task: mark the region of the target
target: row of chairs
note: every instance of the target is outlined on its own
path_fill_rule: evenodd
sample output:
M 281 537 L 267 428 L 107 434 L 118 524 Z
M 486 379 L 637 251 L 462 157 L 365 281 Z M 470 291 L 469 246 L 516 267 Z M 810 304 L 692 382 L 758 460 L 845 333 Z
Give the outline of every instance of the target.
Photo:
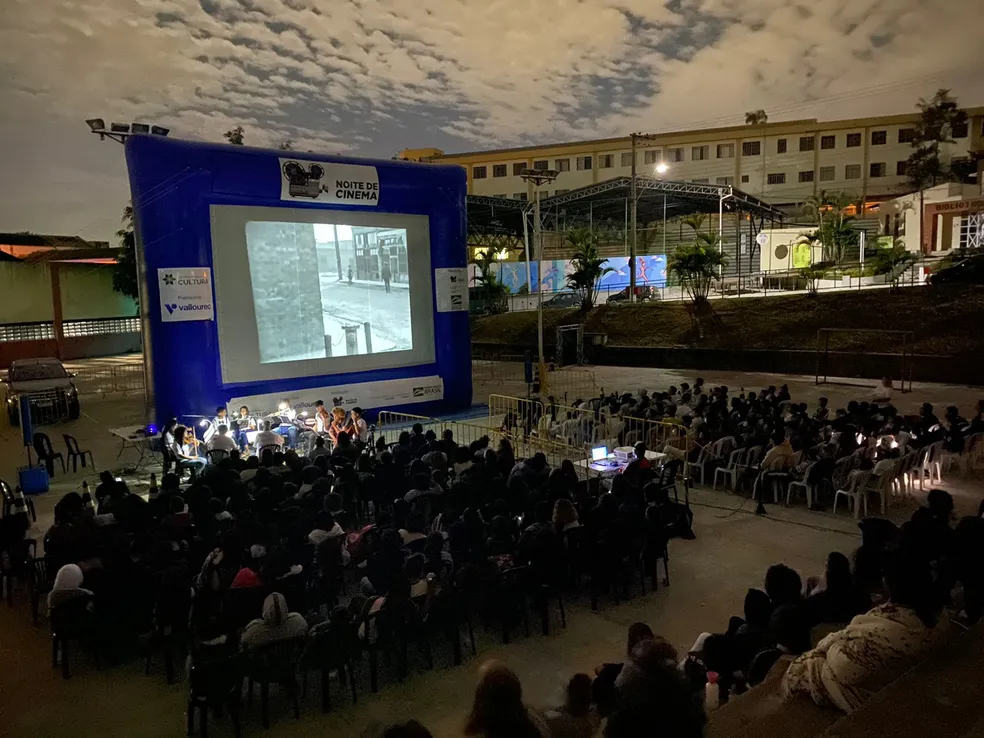
M 63 473 L 67 473 L 66 462 L 66 456 L 54 449 L 49 436 L 42 432 L 35 432 L 32 438 L 32 444 L 39 462 L 46 466 L 49 477 L 54 477 L 54 461 L 59 460 Z M 95 471 L 95 462 L 91 451 L 81 449 L 77 440 L 71 435 L 63 434 L 63 439 L 66 446 L 67 459 L 72 465 L 73 473 L 77 473 L 79 464 L 85 469 L 87 465 L 87 458 Z

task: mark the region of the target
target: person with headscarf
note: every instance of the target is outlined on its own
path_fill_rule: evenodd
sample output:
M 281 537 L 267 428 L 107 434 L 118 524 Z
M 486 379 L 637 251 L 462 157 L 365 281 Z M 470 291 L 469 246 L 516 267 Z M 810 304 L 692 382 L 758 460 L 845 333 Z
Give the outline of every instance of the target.
M 308 629 L 308 625 L 302 614 L 295 612 L 289 612 L 286 600 L 282 594 L 273 592 L 265 598 L 262 610 L 262 618 L 253 620 L 246 626 L 240 641 L 242 646 L 247 650 L 278 641 L 289 640 L 306 636 Z
M 57 572 L 52 589 L 48 595 L 48 604 L 49 610 L 81 597 L 94 595 L 91 591 L 82 587 L 84 575 L 80 567 L 75 563 L 62 566 Z

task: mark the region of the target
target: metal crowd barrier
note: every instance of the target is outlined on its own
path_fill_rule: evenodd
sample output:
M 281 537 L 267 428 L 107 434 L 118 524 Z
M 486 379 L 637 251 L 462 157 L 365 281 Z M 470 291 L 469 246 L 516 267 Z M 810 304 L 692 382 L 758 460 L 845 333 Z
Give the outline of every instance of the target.
M 431 417 L 383 410 L 379 412 L 376 424 L 376 437 L 384 436 L 389 444 L 396 442 L 400 433 L 410 431 L 414 425 L 419 423 L 426 430 L 434 430 L 440 438 L 440 430 L 441 420 Z
M 105 395 L 115 393 L 129 394 L 134 393 L 142 393 L 145 389 L 143 368 L 141 364 L 126 364 L 120 365 L 86 367 L 78 371 L 73 380 L 80 395 Z

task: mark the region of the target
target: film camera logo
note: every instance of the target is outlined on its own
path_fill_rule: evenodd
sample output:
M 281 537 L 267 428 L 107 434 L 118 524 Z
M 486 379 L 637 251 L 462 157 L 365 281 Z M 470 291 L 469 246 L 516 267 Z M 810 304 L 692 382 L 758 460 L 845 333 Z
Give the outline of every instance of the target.
M 321 192 L 321 180 L 325 173 L 324 167 L 313 162 L 306 167 L 301 163 L 296 161 L 288 161 L 283 164 L 283 174 L 288 182 L 288 191 L 291 197 L 302 197 L 317 199 Z

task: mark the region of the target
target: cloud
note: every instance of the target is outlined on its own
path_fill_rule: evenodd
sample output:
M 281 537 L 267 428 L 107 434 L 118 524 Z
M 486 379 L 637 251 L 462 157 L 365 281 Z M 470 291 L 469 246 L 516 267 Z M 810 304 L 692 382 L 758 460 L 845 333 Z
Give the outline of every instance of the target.
M 436 145 L 458 150 L 740 122 L 746 109 L 766 108 L 772 119 L 863 115 L 908 110 L 919 96 L 948 85 L 967 105 L 984 103 L 984 81 L 973 71 L 984 63 L 979 0 L 827 0 L 822 3 L 785 0 L 421 0 L 99 0 L 89 2 L 6 0 L 1 11 L 0 129 L 21 169 L 3 168 L 0 229 L 112 232 L 126 189 L 120 152 L 97 146 L 81 122 L 91 116 L 167 124 L 176 135 L 216 140 L 234 124 L 246 126 L 248 142 L 271 146 L 289 136 L 310 149 L 388 155 L 403 147 Z M 58 191 L 48 186 L 55 168 L 67 173 Z M 62 197 L 78 203 L 77 210 L 59 207 Z

